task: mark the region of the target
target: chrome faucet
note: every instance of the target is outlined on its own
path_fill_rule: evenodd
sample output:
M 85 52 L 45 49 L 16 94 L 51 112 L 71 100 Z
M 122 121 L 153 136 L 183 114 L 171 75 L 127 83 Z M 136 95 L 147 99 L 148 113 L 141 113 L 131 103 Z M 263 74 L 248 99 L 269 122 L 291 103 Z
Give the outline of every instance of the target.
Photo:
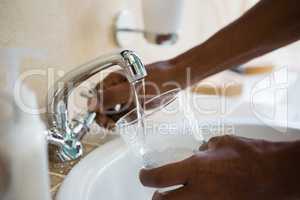
M 143 78 L 147 75 L 145 68 L 140 59 L 133 51 L 125 50 L 118 53 L 98 58 L 80 66 L 56 82 L 48 95 L 48 107 L 47 111 L 48 117 L 48 130 L 47 137 L 48 143 L 57 147 L 56 151 L 61 161 L 68 161 L 77 159 L 83 154 L 83 147 L 81 141 L 82 137 L 88 132 L 90 126 L 96 117 L 96 113 L 92 112 L 87 112 L 84 116 L 79 119 L 74 120 L 70 120 L 68 114 L 68 99 L 73 90 L 90 77 L 112 66 L 117 65 L 123 69 L 130 84 Z

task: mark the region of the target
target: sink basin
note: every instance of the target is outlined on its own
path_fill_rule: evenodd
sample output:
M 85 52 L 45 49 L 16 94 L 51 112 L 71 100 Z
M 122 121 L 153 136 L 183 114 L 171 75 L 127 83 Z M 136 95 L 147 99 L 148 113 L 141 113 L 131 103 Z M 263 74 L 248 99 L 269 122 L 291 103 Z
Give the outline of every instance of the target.
M 63 183 L 57 195 L 57 200 L 123 200 L 127 199 L 132 200 L 136 199 L 140 200 L 145 199 L 149 199 L 154 191 L 153 189 L 143 187 L 140 183 L 138 178 L 138 174 L 142 164 L 130 154 L 128 149 L 123 141 L 119 138 L 104 145 L 93 151 L 73 168 Z
M 57 196 L 57 200 L 150 200 L 154 191 L 154 189 L 144 187 L 139 183 L 138 174 L 142 164 L 134 158 L 121 139 L 117 139 L 95 150 L 74 167 L 63 183 Z M 285 133 L 280 132 L 278 127 L 269 127 L 255 120 L 243 119 L 240 118 L 237 120 L 232 119 L 230 123 L 234 124 L 234 128 L 237 135 L 254 138 L 259 138 L 277 141 L 278 140 L 293 140 L 300 139 L 300 130 L 296 127 L 287 129 Z

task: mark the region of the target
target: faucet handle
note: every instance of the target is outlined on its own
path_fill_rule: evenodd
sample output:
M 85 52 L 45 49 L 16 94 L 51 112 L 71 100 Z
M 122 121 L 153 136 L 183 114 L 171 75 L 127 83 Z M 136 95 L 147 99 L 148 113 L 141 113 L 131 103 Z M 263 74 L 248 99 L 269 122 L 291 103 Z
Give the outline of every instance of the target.
M 93 112 L 89 112 L 82 117 L 78 117 L 78 118 L 73 120 L 71 125 L 69 126 L 67 130 L 66 128 L 64 133 L 56 129 L 52 129 L 48 131 L 48 142 L 55 145 L 59 148 L 58 151 L 58 157 L 63 161 L 68 161 L 77 159 L 82 156 L 83 152 L 83 146 L 80 140 L 84 135 L 84 134 L 88 132 L 90 127 L 92 124 L 97 114 Z
M 70 130 L 66 133 L 63 133 L 55 128 L 53 129 L 48 130 L 47 136 L 47 140 L 49 144 L 54 145 L 54 149 L 57 154 L 56 156 L 60 159 L 59 160 L 64 162 L 67 161 L 75 160 L 83 155 L 83 147 L 81 143 L 74 135 Z M 52 159 L 52 160 L 56 161 L 56 158 Z
M 84 134 L 88 132 L 93 122 L 96 117 L 96 113 L 94 112 L 89 112 L 83 116 L 78 117 L 72 121 L 72 128 L 71 128 L 73 133 L 79 141 L 80 140 L 81 140 L 84 135 Z
M 74 137 L 68 137 L 70 138 L 65 138 L 65 145 L 61 146 L 60 150 L 58 155 L 59 157 L 62 161 L 66 161 L 75 160 L 79 158 L 83 155 L 83 146 L 81 142 Z
M 64 135 L 64 141 L 65 145 L 61 146 L 60 151 L 60 159 L 65 160 L 74 160 L 82 156 L 83 152 L 83 146 L 81 142 L 82 137 L 89 131 L 89 129 L 93 122 L 96 116 L 96 112 L 88 112 L 87 114 L 82 117 L 78 118 L 74 120 L 70 129 L 70 133 Z

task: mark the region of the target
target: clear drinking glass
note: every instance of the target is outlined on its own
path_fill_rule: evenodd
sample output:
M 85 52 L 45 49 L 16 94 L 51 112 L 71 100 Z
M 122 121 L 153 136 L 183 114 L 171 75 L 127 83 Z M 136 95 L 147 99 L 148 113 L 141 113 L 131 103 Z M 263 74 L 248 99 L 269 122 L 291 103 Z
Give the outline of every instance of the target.
M 197 123 L 189 107 L 185 102 L 185 96 L 183 92 L 180 92 L 180 89 L 174 89 L 153 98 L 145 102 L 144 115 L 144 129 L 140 125 L 136 108 L 134 109 L 124 116 L 116 123 L 116 127 L 127 144 L 138 158 L 142 159 L 145 168 L 152 168 L 161 166 L 170 163 L 182 160 L 192 155 L 199 147 L 202 142 L 202 138 L 197 129 Z

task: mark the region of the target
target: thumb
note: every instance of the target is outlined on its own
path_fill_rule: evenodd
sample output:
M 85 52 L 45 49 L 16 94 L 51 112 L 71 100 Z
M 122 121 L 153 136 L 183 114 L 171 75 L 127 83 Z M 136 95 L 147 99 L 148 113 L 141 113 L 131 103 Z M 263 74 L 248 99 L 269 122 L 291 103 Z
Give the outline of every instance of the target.
M 130 87 L 128 82 L 125 82 L 120 84 L 112 86 L 102 91 L 99 91 L 96 97 L 93 97 L 88 100 L 88 107 L 89 111 L 93 111 L 102 112 L 106 110 L 106 109 L 113 108 L 115 105 L 120 104 L 124 104 L 128 103 L 129 106 L 133 98 L 132 97 Z
M 191 166 L 191 159 L 187 159 L 180 162 L 169 164 L 158 168 L 152 169 L 142 169 L 140 172 L 140 179 L 141 183 L 145 186 L 152 187 L 161 188 L 166 187 L 183 184 L 183 185 L 187 183 L 191 173 L 192 173 Z

